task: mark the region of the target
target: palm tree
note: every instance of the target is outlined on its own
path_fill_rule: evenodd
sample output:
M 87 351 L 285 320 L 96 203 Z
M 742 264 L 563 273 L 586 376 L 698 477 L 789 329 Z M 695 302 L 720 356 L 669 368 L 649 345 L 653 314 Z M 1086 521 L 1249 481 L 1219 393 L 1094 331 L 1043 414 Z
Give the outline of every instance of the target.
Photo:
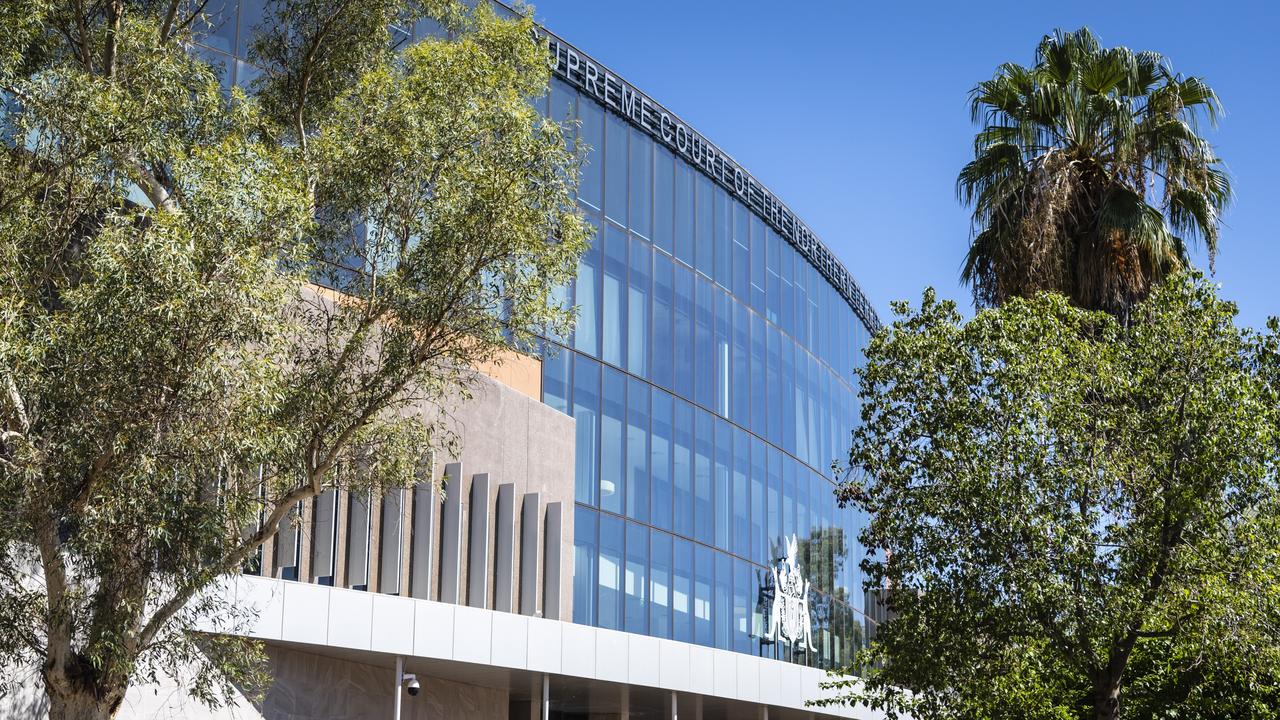
M 959 197 L 973 209 L 973 236 L 961 276 L 972 287 L 978 307 L 999 305 L 1009 298 L 1044 291 L 1061 291 L 1081 307 L 1104 310 L 1122 318 L 1164 275 L 1188 266 L 1187 241 L 1204 241 L 1212 268 L 1216 255 L 1221 213 L 1231 197 L 1230 180 L 1210 144 L 1197 133 L 1200 116 L 1215 124 L 1222 107 L 1215 93 L 1202 79 L 1174 74 L 1167 59 L 1154 52 L 1134 52 L 1125 47 L 1103 48 L 1091 30 L 1057 31 L 1040 41 L 1033 68 L 1007 62 L 971 92 L 972 120 L 982 128 L 975 137 L 974 156 L 956 180 Z

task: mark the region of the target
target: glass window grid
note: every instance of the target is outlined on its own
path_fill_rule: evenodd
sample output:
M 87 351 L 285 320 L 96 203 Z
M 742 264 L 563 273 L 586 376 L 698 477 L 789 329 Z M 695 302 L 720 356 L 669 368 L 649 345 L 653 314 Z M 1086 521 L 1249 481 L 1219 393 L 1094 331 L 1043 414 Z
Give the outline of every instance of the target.
M 651 394 L 670 392 L 676 418 L 694 416 L 734 438 L 745 438 L 778 459 L 779 474 L 757 481 L 755 462 L 750 473 L 736 473 L 736 453 L 720 458 L 716 443 L 706 460 L 712 492 L 750 486 L 751 499 L 779 496 L 782 516 L 790 506 L 801 515 L 789 520 L 751 516 L 743 533 L 742 504 L 711 503 L 713 512 L 681 518 L 652 507 L 648 538 L 674 538 L 673 558 L 690 546 L 736 579 L 726 585 L 715 571 L 702 578 L 673 559 L 670 571 L 670 607 L 661 612 L 650 607 L 643 620 L 653 635 L 681 637 L 770 656 L 786 653 L 749 637 L 759 619 L 744 616 L 742 579 L 768 570 L 760 561 L 766 550 L 756 536 L 762 523 L 785 525 L 801 536 L 817 532 L 811 560 L 830 568 L 836 548 L 830 532 L 854 534 L 856 523 L 835 525 L 844 515 L 815 496 L 821 486 L 830 498 L 831 484 L 818 485 L 823 458 L 842 446 L 840 427 L 856 424 L 851 365 L 865 346 L 866 331 L 846 303 L 791 246 L 742 205 L 659 146 L 653 152 L 653 228 L 646 234 L 643 224 L 630 228 L 632 264 L 641 245 L 652 247 L 652 278 L 641 268 L 638 282 L 648 283 L 653 304 L 648 373 L 630 358 L 635 354 L 613 352 L 601 365 L 609 370 L 621 354 L 632 377 L 649 384 Z M 875 624 L 852 598 L 856 572 L 852 543 L 845 542 L 850 553 L 815 594 L 829 621 L 814 638 L 822 651 L 808 661 L 826 666 L 847 658 L 848 648 L 860 646 L 862 629 Z M 680 420 L 673 420 L 670 456 L 672 500 L 698 497 L 700 432 L 679 443 Z M 623 230 L 627 221 L 588 205 L 587 210 L 610 236 Z M 606 160 L 604 195 L 610 197 L 608 183 L 636 182 L 636 167 L 611 171 Z M 792 503 L 782 476 L 802 477 L 806 498 Z M 756 394 L 743 408 L 727 408 L 722 385 L 729 383 L 737 400 Z M 633 144 L 630 151 L 609 153 L 609 159 L 636 158 L 634 133 L 613 136 Z M 703 531 L 698 519 L 729 510 L 710 534 Z M 615 188 L 613 197 L 627 197 L 632 216 L 638 208 L 634 193 Z M 655 587 L 667 571 L 659 559 L 648 577 Z M 730 366 L 737 360 L 738 370 L 731 373 L 718 354 L 727 339 Z M 602 323 L 618 308 L 604 306 L 590 314 Z M 713 611 L 703 629 L 698 607 Z M 615 508 L 590 510 L 624 519 Z M 688 612 L 679 612 L 677 594 L 686 599 Z M 766 377 L 763 403 L 755 386 Z M 638 334 L 629 330 L 620 340 L 624 346 Z M 654 437 L 652 416 L 647 443 Z M 608 267 L 598 276 L 608 282 Z M 849 343 L 836 342 L 842 331 Z M 669 186 L 676 198 L 664 198 Z M 760 406 L 780 412 L 761 413 Z M 724 257 L 726 245 L 735 257 Z
M 557 80 L 558 90 L 568 97 L 568 120 L 579 118 L 586 127 L 576 133 L 591 146 L 583 173 L 586 187 L 595 173 L 597 196 L 579 198 L 599 227 L 627 228 L 668 258 L 673 270 L 693 272 L 695 288 L 711 281 L 754 315 L 761 315 L 780 339 L 783 376 L 791 353 L 797 356 L 795 367 L 827 370 L 819 383 L 844 389 L 848 395 L 810 393 L 841 408 L 840 416 L 857 418 L 857 399 L 852 393 L 852 368 L 862 365 L 869 334 L 844 301 L 789 244 L 779 238 L 751 211 L 663 147 L 635 148 L 637 140 L 652 142 Z M 754 539 L 756 516 L 752 513 L 752 559 L 701 542 L 691 528 L 697 517 L 676 520 L 676 528 L 648 526 L 599 507 L 599 489 L 593 476 L 591 492 L 576 491 L 575 575 L 588 575 L 589 584 L 575 583 L 575 621 L 711 643 L 712 631 L 731 649 L 769 656 L 784 654 L 782 646 L 744 645 L 744 636 L 760 629 L 761 618 L 743 614 L 743 599 L 759 613 L 743 579 L 765 572 Z M 695 495 L 696 433 L 681 446 L 679 426 L 709 413 L 713 423 L 752 443 L 751 498 L 758 498 L 754 452 L 763 447 L 769 456 L 764 492 L 781 503 L 767 502 L 769 535 L 812 527 L 812 516 L 852 538 L 868 519 L 861 513 L 824 504 L 828 515 L 806 515 L 810 502 L 794 498 L 797 473 L 805 477 L 810 493 L 831 490 L 814 468 L 796 455 L 794 444 L 771 429 L 763 441 L 727 415 L 720 392 L 694 391 L 684 397 L 670 396 L 674 409 L 670 458 L 672 474 L 681 463 L 687 479 L 672 478 L 672 502 Z M 582 351 L 560 348 L 555 360 L 545 365 L 560 383 L 548 398 L 552 407 L 579 417 L 579 466 L 599 467 L 605 386 L 626 388 L 626 396 L 646 382 L 651 393 L 663 392 L 647 378 L 644 366 L 623 350 L 629 374 L 609 362 L 598 362 L 605 321 L 601 298 L 607 270 L 597 242 L 588 256 L 593 321 Z M 850 551 L 829 596 L 845 617 L 819 630 L 825 664 L 837 663 L 872 636 L 884 609 L 864 599 L 850 540 Z M 226 0 L 223 30 L 201 43 L 205 55 L 224 64 L 224 85 L 248 83 L 258 70 L 244 61 L 252 27 L 262 20 L 262 2 Z M 826 434 L 808 422 L 806 436 L 814 442 L 820 434 L 831 438 L 831 447 L 840 447 L 834 426 Z M 619 435 L 631 431 L 616 400 L 610 400 Z M 626 165 L 624 161 L 653 157 L 654 174 Z M 667 590 L 669 625 L 656 608 L 661 586 Z M 628 600 L 650 606 L 642 621 L 628 610 Z M 650 545 L 666 548 L 669 539 L 672 550 L 670 565 L 665 565 L 665 551 L 651 558 Z M 440 32 L 429 23 L 418 23 L 416 39 Z M 706 336 L 693 331 L 690 349 L 706 348 Z M 726 610 L 716 618 L 700 619 L 714 602 Z M 579 398 L 579 377 L 585 377 L 595 391 Z M 537 102 L 543 114 L 552 115 L 550 94 Z M 851 643 L 841 646 L 831 640 L 830 626 Z M 783 383 L 782 409 L 784 422 L 791 406 Z M 718 571 L 707 576 L 689 565 L 712 566 Z M 836 548 L 821 544 L 818 551 L 831 559 Z M 624 309 L 631 296 L 624 291 L 618 303 Z M 851 336 L 852 343 L 836 342 L 843 332 Z M 687 234 L 679 247 L 672 242 L 680 232 Z M 579 306 L 577 287 L 566 291 Z M 836 417 L 829 409 L 822 414 L 824 422 Z M 684 213 L 689 221 L 670 227 Z M 601 583 L 600 572 L 610 574 L 609 583 Z M 625 348 L 631 338 L 623 335 L 618 342 Z M 679 193 L 675 198 L 663 197 L 668 190 Z M 645 548 L 632 547 L 643 536 Z M 621 502 L 624 487 L 613 491 Z M 721 578 L 732 575 L 731 589 Z M 610 213 L 602 223 L 607 198 Z M 834 373 L 833 368 L 847 368 L 847 374 Z M 638 316 L 622 311 L 628 322 Z M 611 129 L 613 146 L 605 139 Z

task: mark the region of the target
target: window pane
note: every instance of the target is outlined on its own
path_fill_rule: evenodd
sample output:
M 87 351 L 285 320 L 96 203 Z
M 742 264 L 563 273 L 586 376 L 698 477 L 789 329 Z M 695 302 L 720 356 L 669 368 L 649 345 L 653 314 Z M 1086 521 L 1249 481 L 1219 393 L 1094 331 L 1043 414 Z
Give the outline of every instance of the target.
M 764 222 L 759 217 L 753 215 L 752 220 L 750 253 L 751 275 L 751 291 L 750 304 L 758 312 L 764 313 L 765 309 L 764 295 L 765 281 L 765 258 L 767 253 Z
M 632 230 L 648 238 L 652 236 L 653 149 L 653 141 L 640 131 L 633 128 L 631 132 L 630 161 L 630 173 L 631 181 L 629 197 L 630 215 L 630 226 Z
M 749 481 L 751 452 L 750 435 L 744 430 L 739 428 L 734 430 L 733 449 L 732 501 L 732 551 L 741 557 L 750 557 L 751 526 L 750 521 L 750 496 Z
M 766 530 L 767 510 L 765 502 L 766 472 L 766 462 L 765 443 L 758 438 L 751 437 L 751 501 L 749 510 L 751 521 L 751 552 L 747 557 L 754 562 L 765 565 L 768 561 L 768 538 Z
M 657 388 L 652 388 L 651 407 L 650 469 L 652 506 L 650 510 L 653 525 L 669 530 L 672 528 L 672 500 L 673 496 L 671 475 L 673 399 L 669 394 Z
M 676 162 L 675 215 L 675 254 L 678 259 L 692 267 L 694 263 L 694 177 L 694 171 L 685 162 Z
M 741 302 L 746 303 L 750 301 L 750 286 L 749 250 L 750 244 L 749 213 L 744 205 L 735 202 L 734 210 L 733 277 L 732 290 L 734 294 Z
M 650 290 L 652 278 L 650 244 L 632 237 L 631 244 L 627 308 L 627 370 L 644 378 L 647 374 L 648 346 L 649 330 L 648 319 Z
M 716 289 L 712 299 L 715 312 L 714 343 L 715 341 L 716 395 L 714 410 L 722 416 L 728 417 L 730 413 L 731 381 L 731 356 L 732 320 L 731 310 L 732 304 L 728 292 Z
M 569 405 L 570 391 L 570 363 L 571 353 L 557 345 L 546 343 L 542 355 L 543 383 L 542 381 L 543 402 L 549 406 L 565 414 L 571 414 Z
M 605 210 L 607 216 L 625 227 L 627 223 L 628 194 L 627 190 L 628 170 L 628 152 L 627 147 L 628 129 L 624 120 L 609 113 L 606 118 L 607 137 L 606 142 L 606 203 Z
M 695 280 L 695 351 L 694 356 L 695 398 L 700 405 L 711 408 L 715 407 L 717 383 L 716 379 L 717 357 L 714 339 L 713 284 L 708 280 L 698 276 Z
M 619 371 L 605 366 L 603 376 L 601 436 L 600 507 L 622 515 L 626 489 L 623 471 L 623 435 L 626 392 L 625 376 Z
M 619 518 L 602 513 L 599 518 L 598 609 L 597 618 L 597 626 L 612 629 L 622 629 L 622 577 L 624 538 L 624 522 Z
M 766 394 L 767 422 L 767 438 L 777 444 L 782 444 L 782 421 L 784 414 L 781 410 L 782 387 L 780 346 L 782 341 L 777 327 L 771 324 L 767 328 L 767 345 L 766 349 L 767 359 L 765 384 Z
M 595 356 L 599 356 L 598 277 L 601 261 L 600 245 L 604 242 L 597 226 L 596 231 L 590 246 L 581 257 L 575 283 L 574 301 L 578 308 L 578 316 L 574 333 L 574 348 L 582 352 Z
M 572 150 L 574 146 L 576 113 L 576 92 L 560 80 L 554 80 L 549 95 L 549 119 L 561 125 L 561 131 L 564 135 L 566 148 Z
M 243 0 L 241 4 L 240 21 L 240 31 L 238 35 L 237 55 L 241 57 L 247 57 L 250 44 L 264 23 L 265 7 L 265 0 Z
M 625 574 L 624 578 L 625 596 L 625 628 L 626 632 L 646 633 L 648 624 L 647 592 L 648 544 L 649 531 L 645 526 L 627 522 L 626 532 L 627 536 Z
M 693 271 L 679 264 L 674 264 L 674 353 L 673 380 L 675 393 L 688 399 L 693 397 L 695 345 L 694 344 Z
M 714 191 L 713 211 L 715 270 L 714 277 L 716 282 L 727 288 L 731 287 L 732 263 L 732 242 L 731 235 L 732 217 L 731 212 L 732 204 L 724 190 L 717 186 Z
M 698 174 L 696 185 L 696 219 L 695 254 L 697 271 L 709 277 L 714 277 L 714 258 L 715 242 L 712 231 L 713 223 L 713 210 L 712 187 L 711 180 L 704 175 Z
M 653 234 L 654 243 L 669 254 L 673 252 L 674 184 L 674 171 L 675 161 L 672 155 L 659 146 L 656 150 L 655 177 L 655 216 Z
M 650 546 L 649 633 L 656 637 L 670 638 L 672 629 L 672 577 L 671 573 L 672 537 L 666 533 L 653 529 L 650 533 Z
M 703 545 L 696 545 L 694 593 L 694 642 L 707 646 L 715 646 L 715 635 L 712 623 L 712 587 L 715 575 L 714 558 L 716 554 L 710 548 Z
M 574 525 L 574 593 L 573 622 L 580 624 L 593 624 L 595 620 L 594 614 L 597 584 L 596 573 L 598 560 L 596 548 L 597 512 L 578 506 L 575 508 Z
M 712 610 L 715 629 L 715 647 L 728 650 L 733 650 L 732 628 L 733 624 L 733 609 L 732 605 L 733 587 L 733 561 L 730 556 L 720 553 L 715 553 L 714 605 Z
M 781 477 L 782 458 L 780 452 L 775 448 L 769 447 L 768 451 L 767 468 L 767 531 L 765 549 L 765 564 L 771 563 L 777 556 L 775 545 L 782 536 Z
M 211 0 L 204 8 L 204 13 L 193 25 L 197 41 L 210 47 L 229 54 L 233 53 L 235 46 L 237 22 L 237 0 Z
M 750 383 L 751 401 L 751 416 L 750 429 L 761 436 L 767 434 L 767 418 L 766 395 L 767 391 L 766 374 L 766 351 L 765 322 L 760 315 L 751 313 L 750 355 L 751 361 L 751 379 Z
M 672 388 L 672 362 L 674 289 L 672 283 L 672 263 L 668 256 L 658 253 L 654 255 L 654 285 L 650 369 L 650 380 L 667 388 Z
M 744 304 L 732 303 L 733 316 L 732 383 L 732 394 L 730 398 L 730 418 L 742 426 L 748 426 L 751 420 L 750 409 L 750 397 L 752 390 L 749 356 L 750 312 Z
M 673 621 L 671 638 L 676 640 L 686 642 L 693 642 L 693 589 L 694 563 L 693 544 L 687 540 L 676 539 L 673 544 L 672 600 Z
M 602 318 L 602 340 L 601 359 L 619 367 L 624 366 L 626 333 L 626 297 L 628 238 L 626 232 L 607 222 L 604 240 L 604 260 Z
M 573 414 L 575 421 L 575 460 L 576 464 L 575 499 L 580 502 L 594 506 L 598 501 L 597 483 L 599 435 L 600 387 L 600 369 L 599 364 L 579 354 L 573 354 L 574 381 Z
M 628 378 L 627 398 L 626 469 L 627 516 L 645 522 L 649 520 L 649 475 L 648 471 L 649 449 L 649 384 L 636 378 Z
M 727 549 L 732 548 L 732 528 L 733 508 L 732 504 L 733 442 L 733 433 L 732 426 L 722 419 L 717 419 L 715 425 L 715 463 L 714 467 L 715 517 L 715 547 Z
M 696 412 L 696 424 L 694 440 L 694 487 L 695 497 L 694 530 L 696 539 L 705 543 L 711 543 L 715 536 L 714 493 L 714 419 L 705 411 L 699 408 Z
M 752 595 L 752 584 L 750 567 L 745 561 L 736 560 L 734 564 L 733 637 L 733 649 L 738 652 L 751 653 L 751 639 L 752 629 L 751 625 L 750 602 Z
M 693 463 L 694 425 L 694 409 L 686 402 L 677 399 L 674 404 L 674 416 L 672 465 L 674 494 L 673 531 L 690 538 L 694 535 L 695 515 Z
M 580 199 L 597 209 L 603 208 L 604 165 L 604 110 L 594 102 L 583 101 L 580 108 L 580 134 L 583 144 L 587 146 L 587 154 L 584 160 L 580 178 L 579 193 Z

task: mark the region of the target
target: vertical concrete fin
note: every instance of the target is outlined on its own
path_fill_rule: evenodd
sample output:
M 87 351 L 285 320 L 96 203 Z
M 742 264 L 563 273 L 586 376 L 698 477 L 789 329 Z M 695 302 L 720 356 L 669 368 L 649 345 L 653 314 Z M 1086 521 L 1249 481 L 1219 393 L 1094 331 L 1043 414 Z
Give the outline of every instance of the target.
M 460 585 L 462 530 L 461 466 L 458 462 L 446 465 L 445 496 L 442 513 L 441 557 L 440 564 L 440 601 L 456 604 L 460 603 Z
M 315 498 L 312 523 L 311 564 L 311 578 L 330 577 L 334 576 L 335 543 L 337 520 L 337 491 L 330 488 Z
M 494 599 L 494 609 L 503 612 L 513 612 L 515 523 L 514 506 L 515 485 L 511 483 L 506 483 L 499 486 L 497 494 L 496 523 Z
M 468 549 L 468 604 L 474 607 L 487 607 L 489 576 L 488 557 L 491 537 L 489 511 L 491 486 L 489 474 L 483 473 L 474 475 L 472 479 L 469 518 Z
M 410 553 L 411 566 L 410 573 L 411 596 L 421 599 L 431 599 L 431 593 L 434 565 L 433 547 L 435 530 L 435 513 L 439 500 L 436 484 L 433 479 L 416 485 L 414 491 L 412 530 Z
M 370 499 L 366 493 L 352 492 L 349 497 L 347 559 L 347 570 L 346 583 L 348 587 L 367 586 L 369 581 L 369 552 L 371 525 Z
M 524 494 L 521 517 L 520 601 L 519 612 L 524 615 L 537 615 L 537 607 L 540 546 L 538 542 L 541 511 L 541 493 L 533 492 Z
M 379 532 L 379 592 L 390 594 L 398 594 L 402 593 L 400 571 L 403 550 L 402 543 L 402 508 L 405 492 L 403 488 L 396 488 L 385 492 L 381 508 L 381 522 Z
M 297 567 L 300 536 L 298 524 L 300 513 L 300 506 L 295 503 L 279 522 L 275 552 L 275 564 L 278 576 L 282 570 Z
M 547 503 L 545 526 L 545 544 L 543 583 L 543 617 L 561 621 L 561 549 L 563 530 L 562 506 L 560 502 Z

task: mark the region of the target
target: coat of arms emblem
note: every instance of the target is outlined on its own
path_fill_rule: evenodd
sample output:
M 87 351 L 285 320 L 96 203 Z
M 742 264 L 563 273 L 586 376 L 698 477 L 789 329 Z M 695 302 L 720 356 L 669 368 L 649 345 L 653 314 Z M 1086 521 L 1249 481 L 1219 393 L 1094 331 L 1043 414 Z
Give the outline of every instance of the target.
M 812 643 L 812 627 L 809 604 L 809 582 L 803 578 L 798 563 L 798 542 L 794 533 L 785 546 L 785 555 L 772 567 L 773 594 L 769 610 L 769 624 L 764 639 L 771 642 L 781 640 L 802 649 L 816 650 Z

